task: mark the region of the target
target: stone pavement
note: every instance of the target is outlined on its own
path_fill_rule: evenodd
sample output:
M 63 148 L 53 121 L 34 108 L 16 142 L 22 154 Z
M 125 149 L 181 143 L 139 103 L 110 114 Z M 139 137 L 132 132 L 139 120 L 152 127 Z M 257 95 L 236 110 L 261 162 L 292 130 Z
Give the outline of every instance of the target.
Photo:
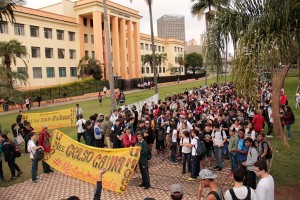
M 182 169 L 181 162 L 174 164 L 169 161 L 166 156 L 157 157 L 153 151 L 153 156 L 149 163 L 149 167 L 151 184 L 151 189 L 145 190 L 137 186 L 141 183 L 141 176 L 139 172 L 136 172 L 132 177 L 126 192 L 122 194 L 109 191 L 105 189 L 102 190 L 102 200 L 142 200 L 147 197 L 151 197 L 157 200 L 166 200 L 170 198 L 169 189 L 170 185 L 177 183 L 181 184 L 183 188 L 185 200 L 195 200 L 196 198 L 199 181 L 186 181 L 190 174 L 188 173 L 184 175 L 181 174 Z M 40 178 L 43 183 L 33 184 L 30 180 L 5 188 L 4 187 L 0 188 L 0 200 L 32 200 L 36 199 L 51 200 L 59 200 L 68 198 L 70 196 L 75 195 L 79 197 L 83 200 L 88 200 L 93 198 L 94 185 L 65 175 L 57 171 L 53 173 L 47 174 L 40 174 Z M 228 160 L 224 160 L 224 168 L 222 172 L 215 172 L 218 176 L 216 181 L 222 188 L 224 192 L 233 185 L 233 179 L 227 173 L 229 170 L 230 163 Z M 208 190 L 204 188 L 203 198 L 207 196 Z M 214 159 L 211 166 L 215 166 L 216 163 Z

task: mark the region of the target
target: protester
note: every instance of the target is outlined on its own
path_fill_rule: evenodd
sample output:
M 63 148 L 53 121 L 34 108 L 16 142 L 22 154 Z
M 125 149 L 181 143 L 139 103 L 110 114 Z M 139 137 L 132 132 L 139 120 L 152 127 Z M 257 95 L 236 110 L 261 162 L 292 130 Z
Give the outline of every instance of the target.
M 40 132 L 38 140 L 38 145 L 43 147 L 44 152 L 46 153 L 50 153 L 51 149 L 50 139 L 53 133 L 50 134 L 48 131 L 48 126 L 46 125 L 45 124 L 42 128 L 42 132 Z M 43 159 L 42 161 L 43 171 L 44 173 L 48 173 L 53 172 L 53 169 L 52 171 L 49 164 L 47 164 Z
M 102 179 L 103 175 L 107 172 L 107 169 L 105 168 L 103 168 L 100 172 L 98 176 L 98 179 L 96 184 L 96 188 L 95 188 L 93 200 L 99 200 L 101 199 L 102 185 Z
M 30 97 L 27 96 L 25 100 L 26 107 L 28 110 L 29 112 L 30 108 Z
M 230 132 L 229 130 L 230 136 L 228 148 L 230 157 L 231 167 L 231 173 L 228 174 L 231 174 L 235 171 L 234 170 L 238 168 L 238 163 L 237 154 L 236 150 L 238 149 L 238 140 L 239 140 L 237 135 L 234 133 L 236 132 L 235 128 L 230 128 Z
M 30 132 L 29 135 L 30 140 L 29 140 L 27 148 L 28 148 L 28 152 L 30 152 L 30 158 L 32 162 L 32 183 L 38 183 L 42 182 L 38 179 L 37 175 L 38 169 L 38 159 L 37 161 L 34 157 L 34 155 L 38 149 L 42 149 L 44 150 L 42 146 L 36 146 L 35 143 L 36 133 L 32 132 Z
M 2 162 L 2 153 L 3 151 L 1 137 L 0 140 L 0 178 L 2 182 L 7 180 L 4 179 L 3 169 Z
M 264 138 L 265 137 L 263 133 L 259 133 L 261 134 L 258 134 L 258 159 L 261 160 L 265 160 L 270 158 L 268 157 L 267 159 L 269 146 L 268 142 L 265 141 Z
M 193 131 L 192 130 L 191 134 L 193 138 L 190 144 L 187 145 L 188 147 L 192 149 L 191 154 L 191 174 L 190 178 L 187 179 L 190 181 L 194 181 L 198 175 L 200 171 L 200 160 L 201 158 L 197 155 L 196 150 L 198 147 L 198 140 L 200 140 L 198 136 L 199 132 Z
M 243 181 L 245 177 L 244 170 L 240 168 L 238 168 L 233 170 L 234 185 L 232 189 L 227 190 L 224 195 L 224 199 L 227 200 L 235 200 L 239 199 L 252 200 L 256 200 L 256 197 L 253 189 L 249 187 L 247 187 L 243 185 Z
M 283 116 L 282 119 L 283 117 L 283 122 L 286 127 L 288 135 L 288 140 L 290 140 L 291 136 L 291 125 L 295 123 L 295 117 L 290 106 L 286 106 L 286 111 L 285 111 Z
M 267 172 L 267 165 L 265 161 L 264 160 L 260 160 L 255 163 L 254 164 L 254 171 L 256 175 L 256 176 L 260 178 L 260 181 L 258 182 L 257 187 L 255 193 L 257 200 L 274 200 L 274 180 L 272 176 Z
M 76 104 L 75 113 L 77 122 L 79 119 L 79 115 L 82 114 L 83 114 L 83 110 L 82 109 L 79 105 L 80 104 Z
M 211 171 L 207 169 L 204 169 L 199 172 L 200 181 L 197 193 L 197 200 L 201 200 L 202 199 L 201 196 L 203 188 L 209 188 L 209 192 L 206 198 L 206 199 L 213 200 L 219 200 L 223 199 L 223 196 L 221 187 L 214 182 L 214 179 L 218 178 L 216 177 L 218 176 L 214 174 L 213 175 Z
M 217 166 L 214 167 L 214 169 L 218 169 L 216 170 L 221 171 L 223 166 L 223 148 L 225 141 L 226 143 L 227 137 L 225 131 L 224 132 L 221 128 L 220 130 L 220 124 L 216 124 L 212 133 L 212 139 L 213 143 L 214 151 L 216 155 L 217 162 Z
M 132 134 L 131 133 L 131 129 L 128 125 L 125 129 L 125 133 L 122 139 L 124 147 L 126 148 L 127 147 L 134 147 L 136 143 L 136 135 Z
M 211 165 L 211 160 L 213 152 L 213 146 L 212 135 L 211 137 L 212 133 L 212 125 L 210 123 L 206 123 L 205 126 L 204 130 L 203 131 L 204 139 L 204 143 L 207 151 L 206 152 L 206 156 L 207 166 L 210 167 Z
M 190 134 L 188 131 L 184 131 L 183 133 L 183 137 L 180 140 L 180 146 L 182 146 L 182 156 L 183 160 L 182 163 L 183 167 L 182 170 L 182 174 L 185 174 L 186 172 L 186 165 L 188 165 L 188 171 L 190 174 L 191 170 L 191 153 L 192 149 L 190 147 L 191 143 L 191 139 Z
M 253 127 L 255 131 L 257 134 L 261 132 L 262 132 L 263 126 L 265 120 L 263 116 L 261 114 L 261 110 L 257 110 L 256 113 L 256 114 L 253 119 L 252 121 Z
M 252 189 L 256 189 L 256 176 L 254 172 L 254 163 L 257 162 L 258 158 L 258 153 L 253 140 L 251 139 L 253 138 L 246 138 L 245 141 L 246 146 L 250 149 L 248 151 L 247 160 L 241 164 L 245 167 L 246 167 L 246 172 L 245 185 L 252 188 Z
M 10 170 L 11 172 L 11 179 L 9 180 L 13 181 L 17 179 L 16 178 L 15 172 L 17 169 L 18 175 L 17 173 L 17 177 L 21 176 L 23 173 L 19 167 L 15 162 L 15 157 L 14 153 L 15 149 L 15 145 L 13 141 L 9 138 L 8 138 L 7 134 L 4 133 L 0 135 L 0 141 L 2 145 L 2 148 L 4 155 L 5 162 L 7 162 Z M 3 180 L 4 179 L 3 177 L 3 173 L 2 176 Z M 2 162 L 1 165 L 2 167 Z
M 112 129 L 111 135 L 113 144 L 113 148 L 121 148 L 122 146 L 122 135 L 121 137 L 124 128 L 119 119 L 117 119 L 115 125 L 112 126 L 111 131 Z
M 103 96 L 102 95 L 100 91 L 98 94 L 98 100 L 101 107 L 102 101 Z
M 111 131 L 113 124 L 113 122 L 111 121 L 109 116 L 107 116 L 109 115 L 105 116 L 105 121 L 102 123 L 103 127 L 104 134 L 103 138 L 105 135 L 105 140 L 107 147 L 107 148 L 111 148 L 112 147 L 110 139 L 110 137 L 112 130 Z M 115 125 L 115 120 L 114 123 Z M 117 120 L 117 117 L 116 118 Z
M 82 136 L 83 136 L 85 143 L 86 144 L 87 144 L 85 132 L 86 128 L 86 121 L 87 120 L 83 119 L 83 115 L 81 114 L 80 113 L 78 121 L 76 122 L 77 130 L 77 141 L 80 142 Z
M 143 133 L 141 132 L 137 132 L 136 135 L 138 141 L 136 145 L 141 147 L 141 150 L 139 162 L 139 167 L 142 177 L 142 183 L 138 186 L 140 187 L 144 187 L 144 189 L 149 189 L 150 187 L 150 180 L 148 167 L 148 163 L 149 149 L 147 144 L 143 138 Z
M 30 141 L 29 133 L 33 131 L 34 129 L 31 125 L 31 123 L 26 120 L 24 120 L 23 127 L 23 135 L 25 142 L 25 147 L 24 145 L 25 149 L 25 152 L 29 153 L 28 152 L 27 146 L 29 139 Z
M 94 131 L 95 145 L 94 143 L 95 147 L 104 148 L 104 143 L 101 141 L 103 141 L 102 138 L 103 138 L 105 133 L 103 127 L 102 122 L 103 124 L 102 120 L 98 119 L 96 122 L 96 123 L 94 127 Z
M 183 198 L 183 190 L 181 185 L 177 184 L 174 184 L 170 186 L 170 191 L 171 199 L 174 200 L 182 200 Z
M 16 119 L 16 123 L 17 123 L 19 127 L 22 127 L 22 112 L 24 111 L 20 110 L 19 109 L 19 113 Z
M 90 146 L 93 146 L 94 144 L 95 137 L 94 136 L 94 126 L 96 119 L 97 118 L 93 115 L 92 114 L 89 118 L 89 120 L 87 120 L 85 124 L 86 128 L 85 133 L 86 140 L 86 144 Z

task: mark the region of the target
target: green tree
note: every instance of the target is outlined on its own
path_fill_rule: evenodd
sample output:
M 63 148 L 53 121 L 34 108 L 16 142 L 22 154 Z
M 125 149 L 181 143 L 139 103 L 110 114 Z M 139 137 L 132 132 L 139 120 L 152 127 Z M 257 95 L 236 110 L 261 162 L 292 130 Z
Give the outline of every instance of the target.
M 153 1 L 151 0 L 145 0 L 146 4 L 147 3 L 149 11 L 150 19 L 151 38 L 152 48 L 153 46 L 152 51 L 152 63 L 154 63 L 153 66 L 156 66 L 155 62 L 156 62 L 155 48 L 153 47 L 155 47 L 154 36 L 153 22 L 152 11 L 152 5 Z M 155 94 L 158 94 L 157 76 L 157 69 L 158 68 L 154 67 L 154 78 L 155 90 Z M 129 1 L 132 2 L 132 0 Z
M 180 74 L 181 71 L 180 68 L 176 67 L 169 63 L 168 66 L 168 67 L 167 71 L 171 71 L 170 72 L 171 75 L 175 75 L 175 76 Z
M 87 57 L 83 57 L 79 62 L 78 66 L 79 76 L 79 77 L 83 77 L 82 78 L 86 76 L 88 77 L 91 76 L 96 80 L 101 80 L 103 76 L 102 75 L 102 71 L 101 69 L 102 65 L 100 61 L 93 58 Z
M 13 39 L 9 41 L 4 41 L 0 42 L 0 56 L 2 60 L 2 64 L 10 71 L 11 71 L 11 68 L 12 62 L 15 66 L 17 58 L 21 59 L 26 67 L 27 67 L 27 63 L 24 58 L 27 58 L 28 54 L 26 48 L 27 47 L 22 46 L 22 43 L 15 39 Z M 11 79 L 8 75 L 8 84 L 12 86 L 10 87 L 13 87 L 13 83 L 12 78 Z M 28 76 L 27 74 L 24 75 Z
M 189 69 L 191 69 L 193 72 L 194 75 L 197 67 L 202 67 L 203 65 L 203 56 L 201 54 L 194 52 L 193 52 L 189 54 L 186 54 L 185 59 L 185 61 Z
M 181 54 L 176 57 L 176 61 L 179 65 L 179 73 L 181 76 L 181 67 L 185 65 L 185 61 L 184 56 L 185 55 Z
M 155 62 L 156 66 L 155 68 L 152 67 L 154 67 L 153 62 L 152 55 L 149 54 L 143 55 L 143 65 L 149 65 L 154 72 L 156 68 L 156 72 L 157 70 L 158 72 L 157 67 L 162 67 L 161 66 L 166 64 L 167 59 L 167 55 L 166 53 L 162 53 L 160 54 L 155 54 L 155 59 L 156 57 Z
M 10 21 L 11 23 L 16 22 L 14 12 L 15 6 L 19 5 L 21 6 L 26 4 L 26 1 L 24 0 L 1 0 L 0 3 L 0 22 L 6 21 Z

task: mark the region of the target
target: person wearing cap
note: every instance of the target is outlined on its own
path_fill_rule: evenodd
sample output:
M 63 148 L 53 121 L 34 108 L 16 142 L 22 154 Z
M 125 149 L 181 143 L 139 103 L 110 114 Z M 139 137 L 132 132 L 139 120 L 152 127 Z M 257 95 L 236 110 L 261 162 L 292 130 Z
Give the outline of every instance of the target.
M 78 105 L 80 104 L 76 104 L 75 113 L 75 115 L 77 120 L 76 121 L 80 120 L 79 119 L 79 115 L 82 114 L 83 114 L 82 108 Z
M 177 184 L 174 184 L 170 186 L 170 191 L 171 199 L 174 200 L 182 200 L 183 198 L 183 190 L 181 185 Z
M 257 199 L 254 191 L 252 188 L 244 186 L 243 183 L 245 176 L 244 170 L 240 168 L 238 168 L 233 170 L 234 185 L 232 189 L 227 190 L 224 195 L 224 198 L 227 200 L 245 199 L 248 200 L 255 200 Z
M 258 158 L 258 153 L 257 149 L 254 144 L 254 141 L 251 139 L 253 138 L 246 138 L 245 141 L 245 145 L 249 148 L 247 158 L 247 160 L 241 164 L 245 167 L 246 167 L 246 171 L 245 186 L 246 186 L 250 187 L 255 190 L 256 188 L 256 176 L 254 172 L 254 163 L 257 162 Z
M 202 189 L 208 187 L 210 191 L 207 196 L 206 199 L 209 200 L 222 200 L 223 198 L 222 190 L 220 186 L 215 183 L 214 181 L 217 177 L 218 176 L 214 174 L 213 175 L 211 171 L 207 169 L 204 169 L 200 171 L 199 175 L 200 181 L 197 194 L 197 200 L 201 200 Z
M 45 153 L 50 153 L 51 149 L 50 138 L 52 137 L 53 133 L 50 134 L 48 131 L 48 126 L 46 125 L 45 124 L 42 128 L 42 132 L 39 133 L 38 144 L 38 145 L 43 147 Z M 54 171 L 52 169 L 51 171 L 50 165 L 48 165 L 43 159 L 42 161 L 43 171 L 45 173 L 49 173 Z
M 149 173 L 148 164 L 149 148 L 147 144 L 143 138 L 143 133 L 140 131 L 139 130 L 136 134 L 137 140 L 137 146 L 141 147 L 141 150 L 139 162 L 139 167 L 142 177 L 142 183 L 138 186 L 140 187 L 144 187 L 144 189 L 149 189 L 150 187 L 150 180 Z

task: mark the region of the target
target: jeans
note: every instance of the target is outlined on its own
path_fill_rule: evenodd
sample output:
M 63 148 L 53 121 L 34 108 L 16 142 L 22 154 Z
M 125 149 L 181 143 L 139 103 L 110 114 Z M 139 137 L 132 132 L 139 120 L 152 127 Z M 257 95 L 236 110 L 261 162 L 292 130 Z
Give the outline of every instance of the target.
M 85 134 L 86 136 L 85 135 L 86 139 L 86 144 L 89 146 L 93 146 L 93 137 L 91 135 L 87 134 Z
M 30 159 L 32 160 L 32 181 L 38 180 L 37 179 L 38 165 L 38 161 L 34 159 Z
M 8 162 L 8 165 L 10 169 L 12 177 L 15 177 L 15 171 L 17 170 L 19 173 L 21 171 L 19 167 L 15 162 L 15 158 L 12 159 L 11 158 Z
M 195 178 L 199 175 L 200 169 L 200 160 L 199 156 L 192 156 L 191 161 L 192 165 L 191 166 L 191 178 Z
M 176 160 L 176 154 L 177 146 L 177 142 L 172 142 L 171 151 L 171 159 L 174 163 Z
M 273 123 L 269 122 L 268 123 L 268 130 L 267 135 L 271 135 L 271 134 L 273 131 Z
M 104 144 L 102 139 L 95 139 L 95 147 L 102 148 L 104 148 Z
M 114 137 L 113 140 L 113 148 L 121 148 L 121 140 L 120 140 L 116 137 Z
M 3 171 L 2 164 L 2 158 L 0 158 L 0 179 L 4 179 Z
M 146 163 L 140 163 L 139 161 L 139 167 L 142 177 L 142 185 L 145 187 L 150 187 L 150 180 L 148 168 L 148 164 Z
M 246 184 L 243 185 L 250 187 L 255 190 L 256 188 L 256 176 L 254 172 L 255 171 L 252 171 L 246 170 L 246 174 L 245 181 L 246 179 Z
M 231 167 L 231 172 L 233 172 L 233 170 L 238 168 L 238 166 L 237 153 L 230 152 L 229 157 L 230 155 Z
M 291 138 L 291 124 L 286 124 L 287 134 L 288 132 L 288 138 Z
M 81 137 L 82 135 L 86 144 L 87 144 L 85 133 L 85 132 L 81 133 L 77 133 L 77 140 L 80 144 Z
M 214 150 L 217 162 L 217 166 L 220 168 L 222 168 L 222 164 L 223 154 L 222 149 L 223 151 L 223 147 L 220 147 L 214 146 Z
M 183 170 L 181 171 L 186 172 L 186 162 L 188 165 L 188 172 L 191 172 L 191 153 L 182 153 L 183 162 L 182 160 Z
M 42 159 L 43 172 L 45 173 L 49 173 L 51 169 L 49 165 L 43 160 Z

